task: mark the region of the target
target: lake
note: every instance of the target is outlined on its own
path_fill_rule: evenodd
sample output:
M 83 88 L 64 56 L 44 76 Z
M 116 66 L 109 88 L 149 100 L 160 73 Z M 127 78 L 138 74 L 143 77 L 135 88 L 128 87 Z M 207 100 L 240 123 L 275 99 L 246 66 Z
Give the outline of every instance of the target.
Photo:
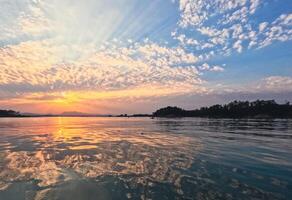
M 46 199 L 67 200 L 126 199 L 155 199 L 159 200 L 168 199 L 266 199 L 292 199 L 292 120 L 280 119 L 243 119 L 239 120 L 231 119 L 215 119 L 193 118 L 170 119 L 129 118 L 1 118 L 0 123 L 0 200 L 42 200 Z

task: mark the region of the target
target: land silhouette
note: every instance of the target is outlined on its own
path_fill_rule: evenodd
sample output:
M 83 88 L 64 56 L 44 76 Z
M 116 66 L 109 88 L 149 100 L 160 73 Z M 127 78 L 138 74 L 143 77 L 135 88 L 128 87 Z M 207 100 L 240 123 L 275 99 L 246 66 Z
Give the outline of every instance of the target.
M 12 110 L 0 110 L 0 117 L 19 117 L 22 115 L 20 113 Z
M 199 109 L 191 110 L 185 110 L 181 108 L 168 106 L 169 107 L 162 108 L 153 113 L 153 117 L 198 117 L 231 118 L 292 118 L 292 105 L 288 102 L 284 104 L 279 104 L 274 100 L 258 100 L 253 102 L 245 101 L 234 101 L 224 105 L 219 105 L 219 104 L 208 107 L 203 107 Z
M 289 101 L 284 104 L 279 104 L 274 100 L 258 100 L 253 102 L 245 101 L 234 101 L 227 104 L 221 105 L 217 104 L 209 107 L 203 107 L 199 109 L 191 110 L 187 110 L 174 106 L 169 106 L 159 109 L 152 114 L 136 114 L 130 115 L 126 114 L 116 115 L 95 115 L 76 112 L 67 112 L 60 114 L 56 115 L 52 114 L 43 115 L 33 114 L 23 114 L 19 112 L 11 110 L 0 110 L 0 117 L 159 117 L 198 117 L 221 118 L 292 118 L 292 106 Z

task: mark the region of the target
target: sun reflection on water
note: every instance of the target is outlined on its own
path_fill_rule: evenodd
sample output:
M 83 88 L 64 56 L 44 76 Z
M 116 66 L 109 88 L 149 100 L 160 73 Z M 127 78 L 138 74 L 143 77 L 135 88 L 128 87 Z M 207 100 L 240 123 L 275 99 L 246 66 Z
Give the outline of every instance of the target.
M 201 147 L 199 140 L 191 137 L 169 133 L 158 132 L 153 130 L 144 130 L 143 126 L 123 127 L 123 122 L 117 121 L 117 125 L 96 121 L 92 123 L 85 122 L 84 119 L 72 118 L 54 118 L 38 124 L 34 124 L 33 130 L 21 127 L 22 131 L 28 130 L 29 134 L 19 133 L 13 136 L 13 140 L 18 149 L 11 148 L 1 152 L 0 157 L 1 161 L 0 184 L 0 191 L 6 189 L 13 183 L 22 181 L 26 182 L 32 180 L 36 181 L 39 191 L 34 197 L 47 196 L 43 193 L 49 193 L 51 188 L 57 187 L 74 180 L 95 179 L 109 175 L 118 177 L 125 182 L 130 182 L 134 184 L 147 185 L 149 181 L 156 182 L 174 184 L 176 188 L 177 192 L 181 192 L 181 186 L 182 170 L 186 170 L 191 167 L 197 153 Z M 131 176 L 131 179 L 124 179 L 123 176 Z M 23 143 L 24 138 L 29 143 Z M 11 137 L 8 132 L 7 138 Z

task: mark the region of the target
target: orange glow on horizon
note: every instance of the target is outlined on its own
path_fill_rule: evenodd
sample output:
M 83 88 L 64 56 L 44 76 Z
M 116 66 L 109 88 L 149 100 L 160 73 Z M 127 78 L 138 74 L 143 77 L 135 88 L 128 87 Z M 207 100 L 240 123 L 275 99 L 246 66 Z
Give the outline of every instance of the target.
M 172 88 L 162 88 L 157 86 L 151 85 L 146 85 L 142 87 L 122 90 L 110 91 L 66 91 L 62 92 L 40 93 L 34 93 L 9 100 L 9 102 L 4 100 L 0 101 L 3 104 L 11 105 L 17 108 L 32 108 L 34 109 L 28 112 L 33 112 L 46 114 L 50 113 L 55 114 L 59 114 L 64 112 L 68 112 L 72 111 L 89 113 L 94 114 L 101 114 L 108 113 L 106 108 L 113 108 L 117 103 L 121 107 L 121 102 L 140 101 L 145 101 L 149 97 L 158 97 L 170 95 L 177 95 L 181 93 L 174 93 Z M 186 87 L 185 91 L 191 91 L 191 86 L 190 88 Z M 92 110 L 93 107 L 98 109 Z M 128 107 L 127 103 L 124 107 Z

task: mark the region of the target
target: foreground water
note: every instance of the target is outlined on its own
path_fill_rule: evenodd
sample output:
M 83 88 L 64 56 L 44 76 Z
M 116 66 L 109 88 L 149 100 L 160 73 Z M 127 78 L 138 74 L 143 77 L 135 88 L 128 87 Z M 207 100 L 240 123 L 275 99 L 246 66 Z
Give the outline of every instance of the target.
M 237 199 L 292 199 L 292 120 L 254 120 L 208 119 L 195 118 L 181 119 L 116 118 L 28 118 L 26 119 L 0 119 L 0 200 L 39 200 L 48 199 L 67 200 L 126 199 Z

